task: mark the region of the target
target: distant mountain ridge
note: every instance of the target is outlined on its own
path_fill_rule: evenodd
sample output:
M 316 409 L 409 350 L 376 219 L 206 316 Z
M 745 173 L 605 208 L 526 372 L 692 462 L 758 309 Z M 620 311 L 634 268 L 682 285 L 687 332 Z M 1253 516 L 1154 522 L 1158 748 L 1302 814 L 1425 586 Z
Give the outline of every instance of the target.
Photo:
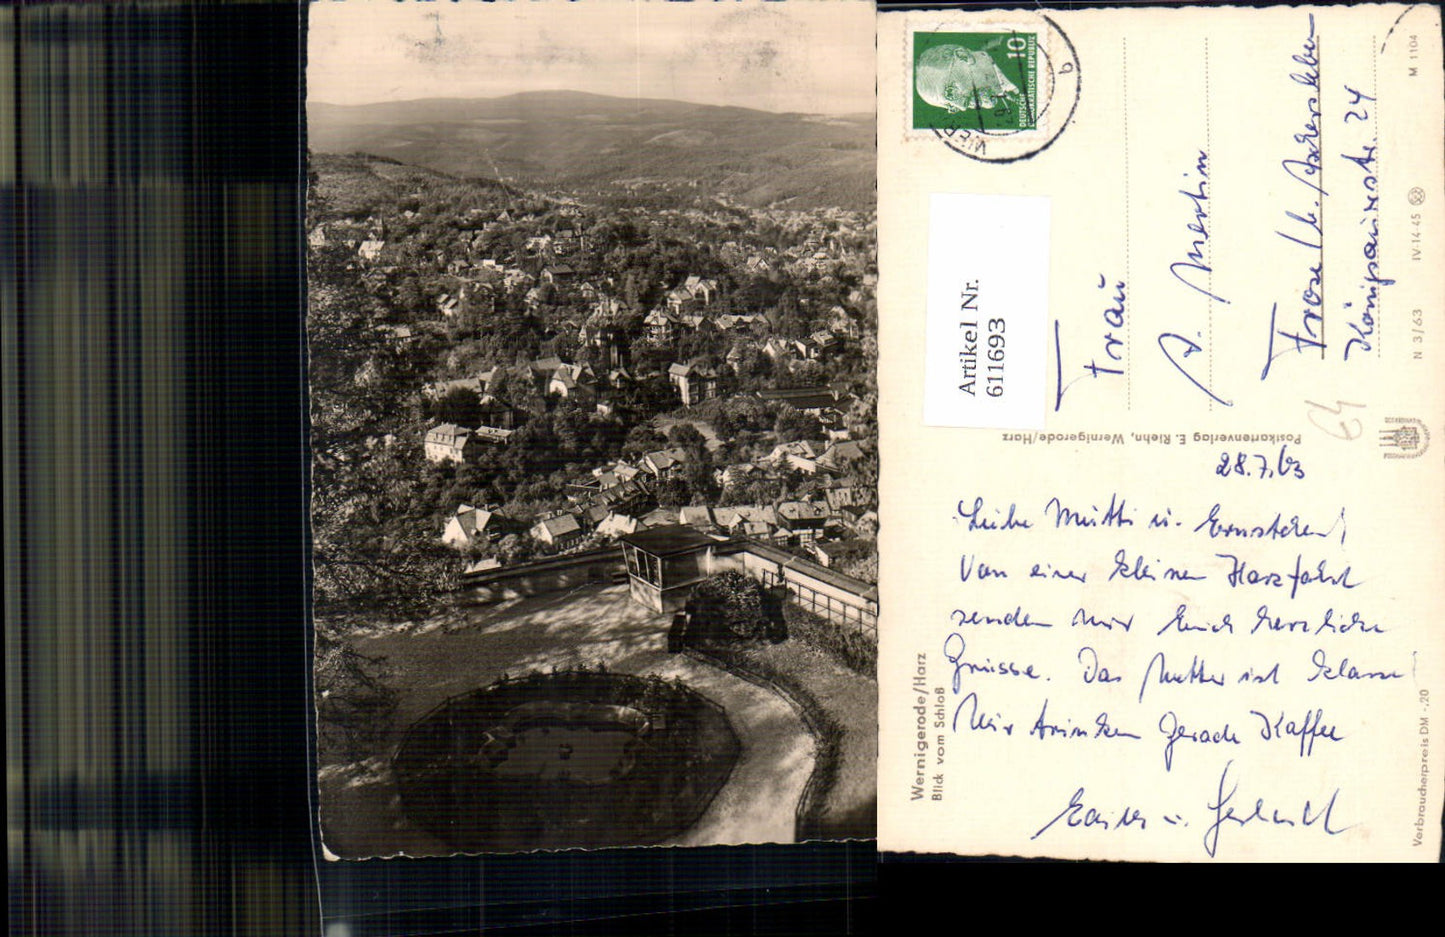
M 359 105 L 308 102 L 308 147 L 320 153 L 371 153 L 457 176 L 495 178 L 520 186 L 553 187 L 581 191 L 627 185 L 720 194 L 754 206 L 828 207 L 871 210 L 876 202 L 874 121 L 872 114 L 839 116 L 784 113 L 655 99 L 627 99 L 574 91 L 544 91 L 481 99 L 437 98 Z

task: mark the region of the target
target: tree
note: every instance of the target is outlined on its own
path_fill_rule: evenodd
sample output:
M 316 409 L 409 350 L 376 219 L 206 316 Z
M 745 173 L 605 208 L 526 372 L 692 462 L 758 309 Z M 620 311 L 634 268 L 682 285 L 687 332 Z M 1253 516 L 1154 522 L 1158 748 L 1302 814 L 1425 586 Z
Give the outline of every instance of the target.
M 657 486 L 654 493 L 655 499 L 660 507 L 669 508 L 676 508 L 691 504 L 693 493 L 691 487 L 684 478 L 674 476 L 663 480 Z
M 535 550 L 531 539 L 514 533 L 504 536 L 497 545 L 496 554 L 505 564 L 511 564 L 529 559 Z
M 629 457 L 636 457 L 667 447 L 669 439 L 649 424 L 644 423 L 633 427 L 627 434 L 622 449 L 622 455 Z
M 391 674 L 385 658 L 367 656 L 328 634 L 328 629 L 319 625 L 316 634 L 314 674 L 317 693 L 317 732 L 321 750 L 329 756 L 351 759 L 373 754 L 386 733 L 387 721 L 398 705 L 399 695 L 387 682 Z
M 777 285 L 765 279 L 753 278 L 744 283 L 734 294 L 733 300 L 736 307 L 750 312 L 757 312 L 772 307 L 777 303 L 781 290 Z
M 796 291 L 791 287 L 787 287 L 780 296 L 776 307 L 770 318 L 776 331 L 785 337 L 800 339 L 814 331 L 811 321 L 802 309 Z
M 411 315 L 416 315 L 422 312 L 425 304 L 420 285 L 414 276 L 408 276 L 402 282 L 395 293 L 395 303 L 399 309 Z
M 672 425 L 667 434 L 668 441 L 673 445 L 701 451 L 705 450 L 707 439 L 692 423 L 680 422 Z
M 852 402 L 844 416 L 844 425 L 852 438 L 860 440 L 877 438 L 876 404 L 877 400 L 876 391 L 870 390 Z
M 595 454 L 592 450 L 592 427 L 589 415 L 581 410 L 565 405 L 550 415 L 560 455 L 565 461 L 591 461 L 591 457 Z
M 758 387 L 771 378 L 774 368 L 773 359 L 757 346 L 750 344 L 744 347 L 734 369 L 743 385 L 752 388 Z
M 462 426 L 473 427 L 479 424 L 481 420 L 480 400 L 478 394 L 473 390 L 463 387 L 458 387 L 450 390 L 433 404 L 432 411 L 438 421 L 457 424 Z
M 536 414 L 545 412 L 545 401 L 538 388 L 529 367 L 523 365 L 502 370 L 493 386 L 492 394 L 514 407 Z
M 818 360 L 804 359 L 793 362 L 789 368 L 788 382 L 794 387 L 807 387 L 819 384 L 827 377 L 827 371 Z
M 826 434 L 820 422 L 816 417 L 798 410 L 785 403 L 780 410 L 774 425 L 774 430 L 780 443 L 784 443 L 799 440 L 822 440 Z
M 637 373 L 645 373 L 665 370 L 675 359 L 675 351 L 671 346 L 659 345 L 646 338 L 641 338 L 634 341 L 630 349 L 630 358 L 634 364 Z
M 721 493 L 721 489 L 714 475 L 711 461 L 704 453 L 688 462 L 684 468 L 683 477 L 690 492 L 690 504 L 714 504 Z
M 509 448 L 522 454 L 526 471 L 532 476 L 549 474 L 563 467 L 567 461 L 560 450 L 560 443 L 549 419 L 537 417 L 515 431 L 509 441 Z
M 750 395 L 728 397 L 720 401 L 712 422 L 720 437 L 730 439 L 743 432 L 759 432 L 772 428 L 774 422 L 765 402 L 759 398 Z
M 676 409 L 681 405 L 677 390 L 665 376 L 654 375 L 638 381 L 626 390 L 623 403 L 629 408 L 636 411 L 645 419 Z

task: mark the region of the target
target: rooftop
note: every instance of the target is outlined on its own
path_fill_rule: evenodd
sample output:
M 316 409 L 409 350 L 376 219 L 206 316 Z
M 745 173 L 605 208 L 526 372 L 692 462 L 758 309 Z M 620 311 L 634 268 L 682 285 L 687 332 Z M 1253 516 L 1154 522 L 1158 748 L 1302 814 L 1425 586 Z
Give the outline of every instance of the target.
M 678 524 L 652 528 L 622 537 L 621 541 L 654 556 L 664 557 L 693 551 L 706 546 L 714 545 L 717 541 L 689 526 Z
M 772 400 L 788 403 L 798 409 L 812 409 L 836 407 L 838 403 L 832 391 L 824 386 L 813 388 L 767 389 L 758 391 L 759 399 Z

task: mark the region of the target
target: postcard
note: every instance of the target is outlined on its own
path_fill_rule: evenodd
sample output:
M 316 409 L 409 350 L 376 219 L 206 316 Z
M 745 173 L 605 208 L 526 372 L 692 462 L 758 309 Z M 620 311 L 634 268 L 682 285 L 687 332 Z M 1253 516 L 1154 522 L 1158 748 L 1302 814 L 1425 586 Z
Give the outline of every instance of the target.
M 870 2 L 369 3 L 350 0 L 309 4 L 307 211 L 318 811 L 327 857 L 430 856 L 575 848 L 773 843 L 874 837 L 877 752 L 877 556 L 875 10 Z
M 881 533 L 879 847 L 887 851 L 1145 860 L 1437 860 L 1442 800 L 1439 697 L 1445 690 L 1445 538 L 1442 534 L 1445 296 L 1440 11 L 1431 5 L 1322 8 L 882 11 L 878 20 Z

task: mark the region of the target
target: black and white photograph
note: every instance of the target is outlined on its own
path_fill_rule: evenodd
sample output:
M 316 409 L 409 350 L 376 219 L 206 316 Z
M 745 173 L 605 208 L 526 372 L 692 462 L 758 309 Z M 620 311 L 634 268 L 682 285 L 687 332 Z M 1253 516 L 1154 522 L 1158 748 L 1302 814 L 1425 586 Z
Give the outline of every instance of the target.
M 413 857 L 581 848 L 779 843 L 872 838 L 876 835 L 878 492 L 874 5 L 850 0 L 769 2 L 393 3 L 311 3 L 308 13 L 306 203 L 314 673 L 320 829 L 327 858 Z

